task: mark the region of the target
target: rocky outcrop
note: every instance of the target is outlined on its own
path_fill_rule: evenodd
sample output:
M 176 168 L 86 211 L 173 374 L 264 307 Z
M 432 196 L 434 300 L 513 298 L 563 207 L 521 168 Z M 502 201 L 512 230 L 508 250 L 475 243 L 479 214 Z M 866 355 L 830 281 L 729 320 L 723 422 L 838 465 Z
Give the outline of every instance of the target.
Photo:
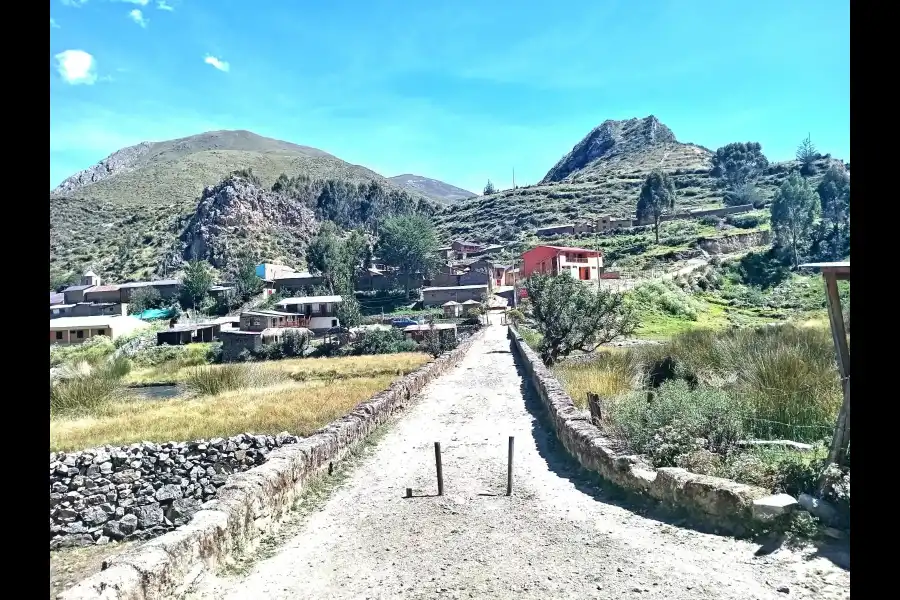
M 390 181 L 411 192 L 420 194 L 444 204 L 449 204 L 457 201 L 464 200 L 478 196 L 476 194 L 441 181 L 421 176 L 409 174 L 404 174 L 389 178 Z
M 75 452 L 50 453 L 50 549 L 107 543 L 111 540 L 149 539 L 187 522 L 203 503 L 212 499 L 231 474 L 243 471 L 263 463 L 272 449 L 298 441 L 297 437 L 284 433 L 276 436 L 243 434 L 227 438 L 158 444 L 146 442 L 117 447 L 108 446 Z
M 222 267 L 228 263 L 228 259 L 241 251 L 244 245 L 251 244 L 261 237 L 277 237 L 281 234 L 289 235 L 293 243 L 306 244 L 317 228 L 317 222 L 313 213 L 308 207 L 288 195 L 266 189 L 251 177 L 232 175 L 218 184 L 204 189 L 196 211 L 191 217 L 180 237 L 180 256 L 185 260 L 199 259 L 209 261 L 213 266 Z
M 138 160 L 150 152 L 154 144 L 150 142 L 142 142 L 136 145 L 124 148 L 115 152 L 96 164 L 65 179 L 51 193 L 64 195 L 122 172 L 127 171 L 134 167 Z
M 652 115 L 641 119 L 635 118 L 624 120 L 607 120 L 593 130 L 582 140 L 551 169 L 540 183 L 546 184 L 563 180 L 571 174 L 584 168 L 595 161 L 626 153 L 637 152 L 649 146 L 672 144 L 677 142 L 674 133 Z
M 233 553 L 251 550 L 262 535 L 274 531 L 312 478 L 326 471 L 380 425 L 405 406 L 431 381 L 456 366 L 474 342 L 483 334 L 478 333 L 464 341 L 454 350 L 421 367 L 358 406 L 349 414 L 335 421 L 309 437 L 271 452 L 265 464 L 233 476 L 219 489 L 216 500 L 205 503 L 187 524 L 109 560 L 104 570 L 77 584 L 59 596 L 60 600 L 84 600 L 102 598 L 110 600 L 146 600 L 179 597 L 193 580 L 205 569 L 212 569 L 226 562 Z

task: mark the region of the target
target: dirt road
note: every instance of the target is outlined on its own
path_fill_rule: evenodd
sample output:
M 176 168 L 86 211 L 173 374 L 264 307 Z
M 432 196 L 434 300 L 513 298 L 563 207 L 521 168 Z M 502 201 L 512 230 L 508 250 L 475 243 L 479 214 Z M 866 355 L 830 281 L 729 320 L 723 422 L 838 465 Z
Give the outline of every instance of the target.
M 824 558 L 783 549 L 756 557 L 760 545 L 707 534 L 669 524 L 622 505 L 567 458 L 540 422 L 536 401 L 524 386 L 510 351 L 505 327 L 493 326 L 456 369 L 430 384 L 415 405 L 395 424 L 320 508 L 294 526 L 274 556 L 259 561 L 247 576 L 207 575 L 190 594 L 194 599 L 401 598 L 535 598 L 653 598 L 680 599 L 849 598 L 849 573 Z M 515 435 L 515 481 L 513 497 L 505 497 L 507 437 Z M 433 442 L 442 443 L 445 496 L 436 498 Z M 413 487 L 418 497 L 403 499 L 404 488 Z

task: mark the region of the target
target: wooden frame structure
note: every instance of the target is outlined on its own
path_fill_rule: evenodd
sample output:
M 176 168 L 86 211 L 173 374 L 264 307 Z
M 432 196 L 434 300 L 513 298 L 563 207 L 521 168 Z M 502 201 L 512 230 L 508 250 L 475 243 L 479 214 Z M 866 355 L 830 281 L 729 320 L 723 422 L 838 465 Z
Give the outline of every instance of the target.
M 828 456 L 828 464 L 834 463 L 843 465 L 850 442 L 850 360 L 849 347 L 837 284 L 839 280 L 850 281 L 850 266 L 849 262 L 811 263 L 800 265 L 805 268 L 817 268 L 821 270 L 825 285 L 830 325 L 835 347 L 843 394 L 843 402 L 840 410 Z

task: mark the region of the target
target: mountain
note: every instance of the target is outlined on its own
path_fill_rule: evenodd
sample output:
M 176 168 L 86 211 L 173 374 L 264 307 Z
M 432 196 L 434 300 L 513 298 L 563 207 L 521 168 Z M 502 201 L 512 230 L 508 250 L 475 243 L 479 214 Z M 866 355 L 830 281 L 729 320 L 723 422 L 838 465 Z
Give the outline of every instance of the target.
M 308 187 L 295 202 L 311 202 L 309 194 L 328 187 L 329 193 L 338 188 L 342 198 L 351 196 L 361 186 L 375 185 L 370 194 L 377 205 L 382 197 L 404 207 L 414 206 L 425 197 L 402 189 L 375 172 L 343 161 L 321 150 L 260 136 L 248 131 L 215 131 L 169 141 L 141 143 L 115 152 L 99 163 L 68 178 L 50 193 L 50 269 L 59 278 L 92 267 L 108 280 L 117 281 L 147 277 L 169 271 L 187 225 L 197 213 L 204 191 L 210 186 L 217 186 L 236 171 L 252 176 L 258 190 L 270 190 L 283 173 L 290 179 L 300 176 Z M 260 230 L 263 238 L 254 240 L 254 250 L 264 251 L 267 242 L 265 230 Z M 302 255 L 296 247 L 290 255 L 295 258 Z
M 495 242 L 511 239 L 521 233 L 554 224 L 590 221 L 602 215 L 624 218 L 633 215 L 641 185 L 652 169 L 661 168 L 673 178 L 677 192 L 678 210 L 722 206 L 724 191 L 710 175 L 712 151 L 699 145 L 679 141 L 671 129 L 652 115 L 643 118 L 605 121 L 592 130 L 555 164 L 537 185 L 508 190 L 450 205 L 435 216 L 439 229 L 447 238 L 464 238 L 482 242 Z M 770 199 L 787 174 L 798 166 L 795 161 L 773 164 L 756 184 L 762 201 Z M 832 159 L 826 156 L 817 161 L 817 171 L 823 173 Z
M 417 175 L 406 174 L 389 177 L 389 180 L 399 185 L 412 192 L 416 192 L 443 204 L 449 204 L 459 200 L 463 200 L 475 197 L 476 194 L 441 181 Z

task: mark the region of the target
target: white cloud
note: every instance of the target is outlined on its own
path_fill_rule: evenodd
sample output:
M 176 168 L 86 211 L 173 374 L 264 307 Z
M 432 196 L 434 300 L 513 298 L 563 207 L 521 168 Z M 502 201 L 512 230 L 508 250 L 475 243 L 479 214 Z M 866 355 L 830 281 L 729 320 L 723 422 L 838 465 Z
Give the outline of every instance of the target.
M 51 16 L 50 21 L 50 28 L 58 28 L 60 27 Z
M 96 62 L 92 55 L 82 50 L 66 50 L 55 55 L 57 63 L 57 70 L 62 79 L 68 83 L 74 85 L 82 84 L 87 85 L 92 85 L 97 81 Z
M 159 10 L 168 11 L 173 11 L 175 10 L 173 6 L 169 5 L 165 0 L 159 0 L 157 3 L 157 7 Z
M 75 7 L 79 7 L 87 2 L 87 0 L 61 0 L 61 3 L 65 6 Z
M 218 58 L 213 56 L 207 55 L 204 60 L 205 63 L 210 65 L 219 70 L 227 73 L 230 69 L 230 65 L 229 63 Z
M 132 9 L 128 14 L 129 18 L 141 27 L 145 29 L 149 22 L 143 15 L 142 11 L 137 9 Z
M 149 0 L 113 0 L 116 1 L 143 6 L 146 6 L 149 2 Z

